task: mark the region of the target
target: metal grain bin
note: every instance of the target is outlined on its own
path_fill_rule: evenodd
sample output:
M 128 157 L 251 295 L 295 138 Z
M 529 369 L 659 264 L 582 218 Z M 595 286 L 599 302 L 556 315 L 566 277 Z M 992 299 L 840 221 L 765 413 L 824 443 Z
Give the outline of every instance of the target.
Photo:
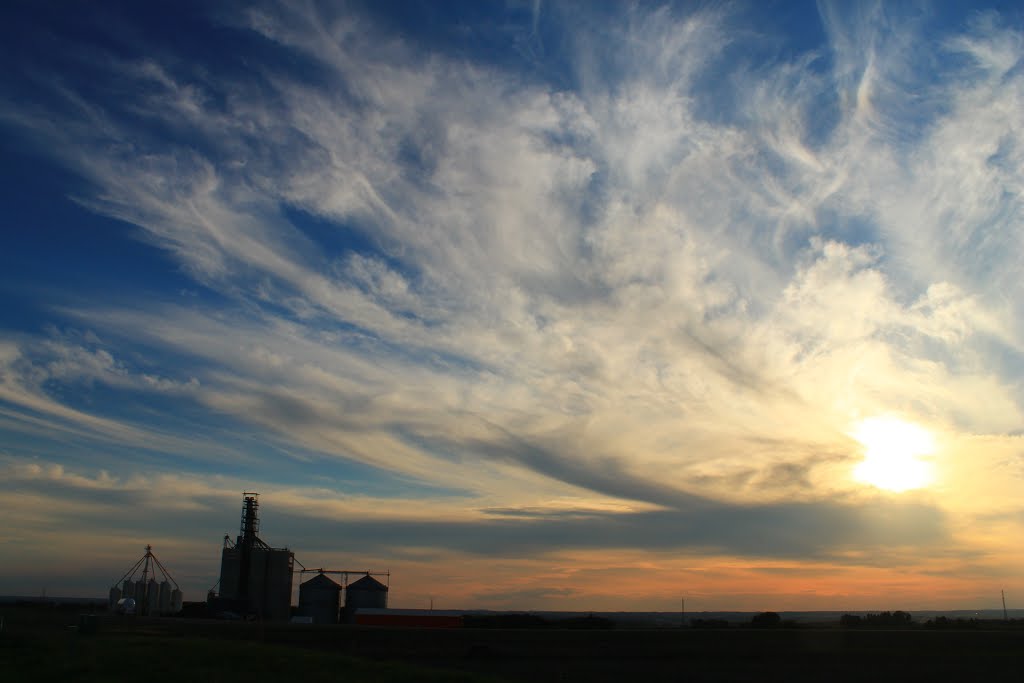
M 367 575 L 348 585 L 346 589 L 345 610 L 350 613 L 359 608 L 387 608 L 388 587 L 369 575 Z
M 320 574 L 299 585 L 299 615 L 311 617 L 316 624 L 332 624 L 337 623 L 338 619 L 342 589 L 340 585 L 325 575 Z

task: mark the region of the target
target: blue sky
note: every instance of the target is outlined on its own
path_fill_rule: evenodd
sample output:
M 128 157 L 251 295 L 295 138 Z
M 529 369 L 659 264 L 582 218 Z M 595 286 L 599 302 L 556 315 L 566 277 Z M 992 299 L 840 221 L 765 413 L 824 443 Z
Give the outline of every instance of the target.
M 1024 595 L 1024 555 L 1014 546 L 1022 525 L 1024 326 L 1022 314 L 1024 15 L 1010 3 L 536 3 L 14 3 L 2 9 L 0 95 L 0 469 L 5 531 L 0 532 L 0 593 L 104 592 L 149 542 L 195 600 L 216 581 L 218 540 L 236 527 L 242 490 L 261 491 L 268 541 L 291 546 L 307 565 L 391 568 L 397 605 L 561 609 L 673 609 L 682 590 L 695 609 L 953 608 L 992 605 L 999 590 Z

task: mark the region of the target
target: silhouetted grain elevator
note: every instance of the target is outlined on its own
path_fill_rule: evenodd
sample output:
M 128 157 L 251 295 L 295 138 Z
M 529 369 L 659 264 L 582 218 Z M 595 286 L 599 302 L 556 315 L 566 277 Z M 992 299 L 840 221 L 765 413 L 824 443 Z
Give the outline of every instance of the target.
M 244 492 L 240 533 L 233 545 L 226 535 L 222 552 L 219 593 L 210 599 L 212 609 L 217 612 L 231 611 L 243 616 L 252 616 L 262 619 L 283 621 L 290 618 L 294 555 L 288 548 L 273 548 L 259 537 L 258 492 Z

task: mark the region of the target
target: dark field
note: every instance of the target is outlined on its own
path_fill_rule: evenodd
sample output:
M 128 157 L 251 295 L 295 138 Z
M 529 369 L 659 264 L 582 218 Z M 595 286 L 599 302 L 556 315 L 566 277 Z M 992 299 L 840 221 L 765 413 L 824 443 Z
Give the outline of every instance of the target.
M 0 609 L 5 625 L 0 637 L 0 681 L 215 681 L 504 681 L 637 681 L 660 680 L 699 681 L 1024 681 L 1024 630 L 938 630 L 862 631 L 833 628 L 760 630 L 558 630 L 469 629 L 455 630 L 383 629 L 338 626 L 274 625 L 199 620 L 98 617 L 96 634 L 78 633 L 78 612 L 27 608 Z

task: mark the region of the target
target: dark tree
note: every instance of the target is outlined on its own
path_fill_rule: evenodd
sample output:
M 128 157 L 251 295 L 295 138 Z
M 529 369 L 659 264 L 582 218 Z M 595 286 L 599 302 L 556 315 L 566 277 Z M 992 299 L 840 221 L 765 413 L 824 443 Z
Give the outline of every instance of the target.
M 859 615 L 845 614 L 840 619 L 840 625 L 844 628 L 858 628 L 862 626 L 863 620 Z
M 751 626 L 755 628 L 777 628 L 781 626 L 782 622 L 780 615 L 777 613 L 769 611 L 770 612 L 763 612 L 756 615 L 751 619 Z
M 840 621 L 841 627 L 848 628 L 891 629 L 898 629 L 909 628 L 913 626 L 913 619 L 910 613 L 897 610 L 893 612 L 886 611 L 878 613 L 871 613 L 861 616 L 846 614 L 841 617 Z

